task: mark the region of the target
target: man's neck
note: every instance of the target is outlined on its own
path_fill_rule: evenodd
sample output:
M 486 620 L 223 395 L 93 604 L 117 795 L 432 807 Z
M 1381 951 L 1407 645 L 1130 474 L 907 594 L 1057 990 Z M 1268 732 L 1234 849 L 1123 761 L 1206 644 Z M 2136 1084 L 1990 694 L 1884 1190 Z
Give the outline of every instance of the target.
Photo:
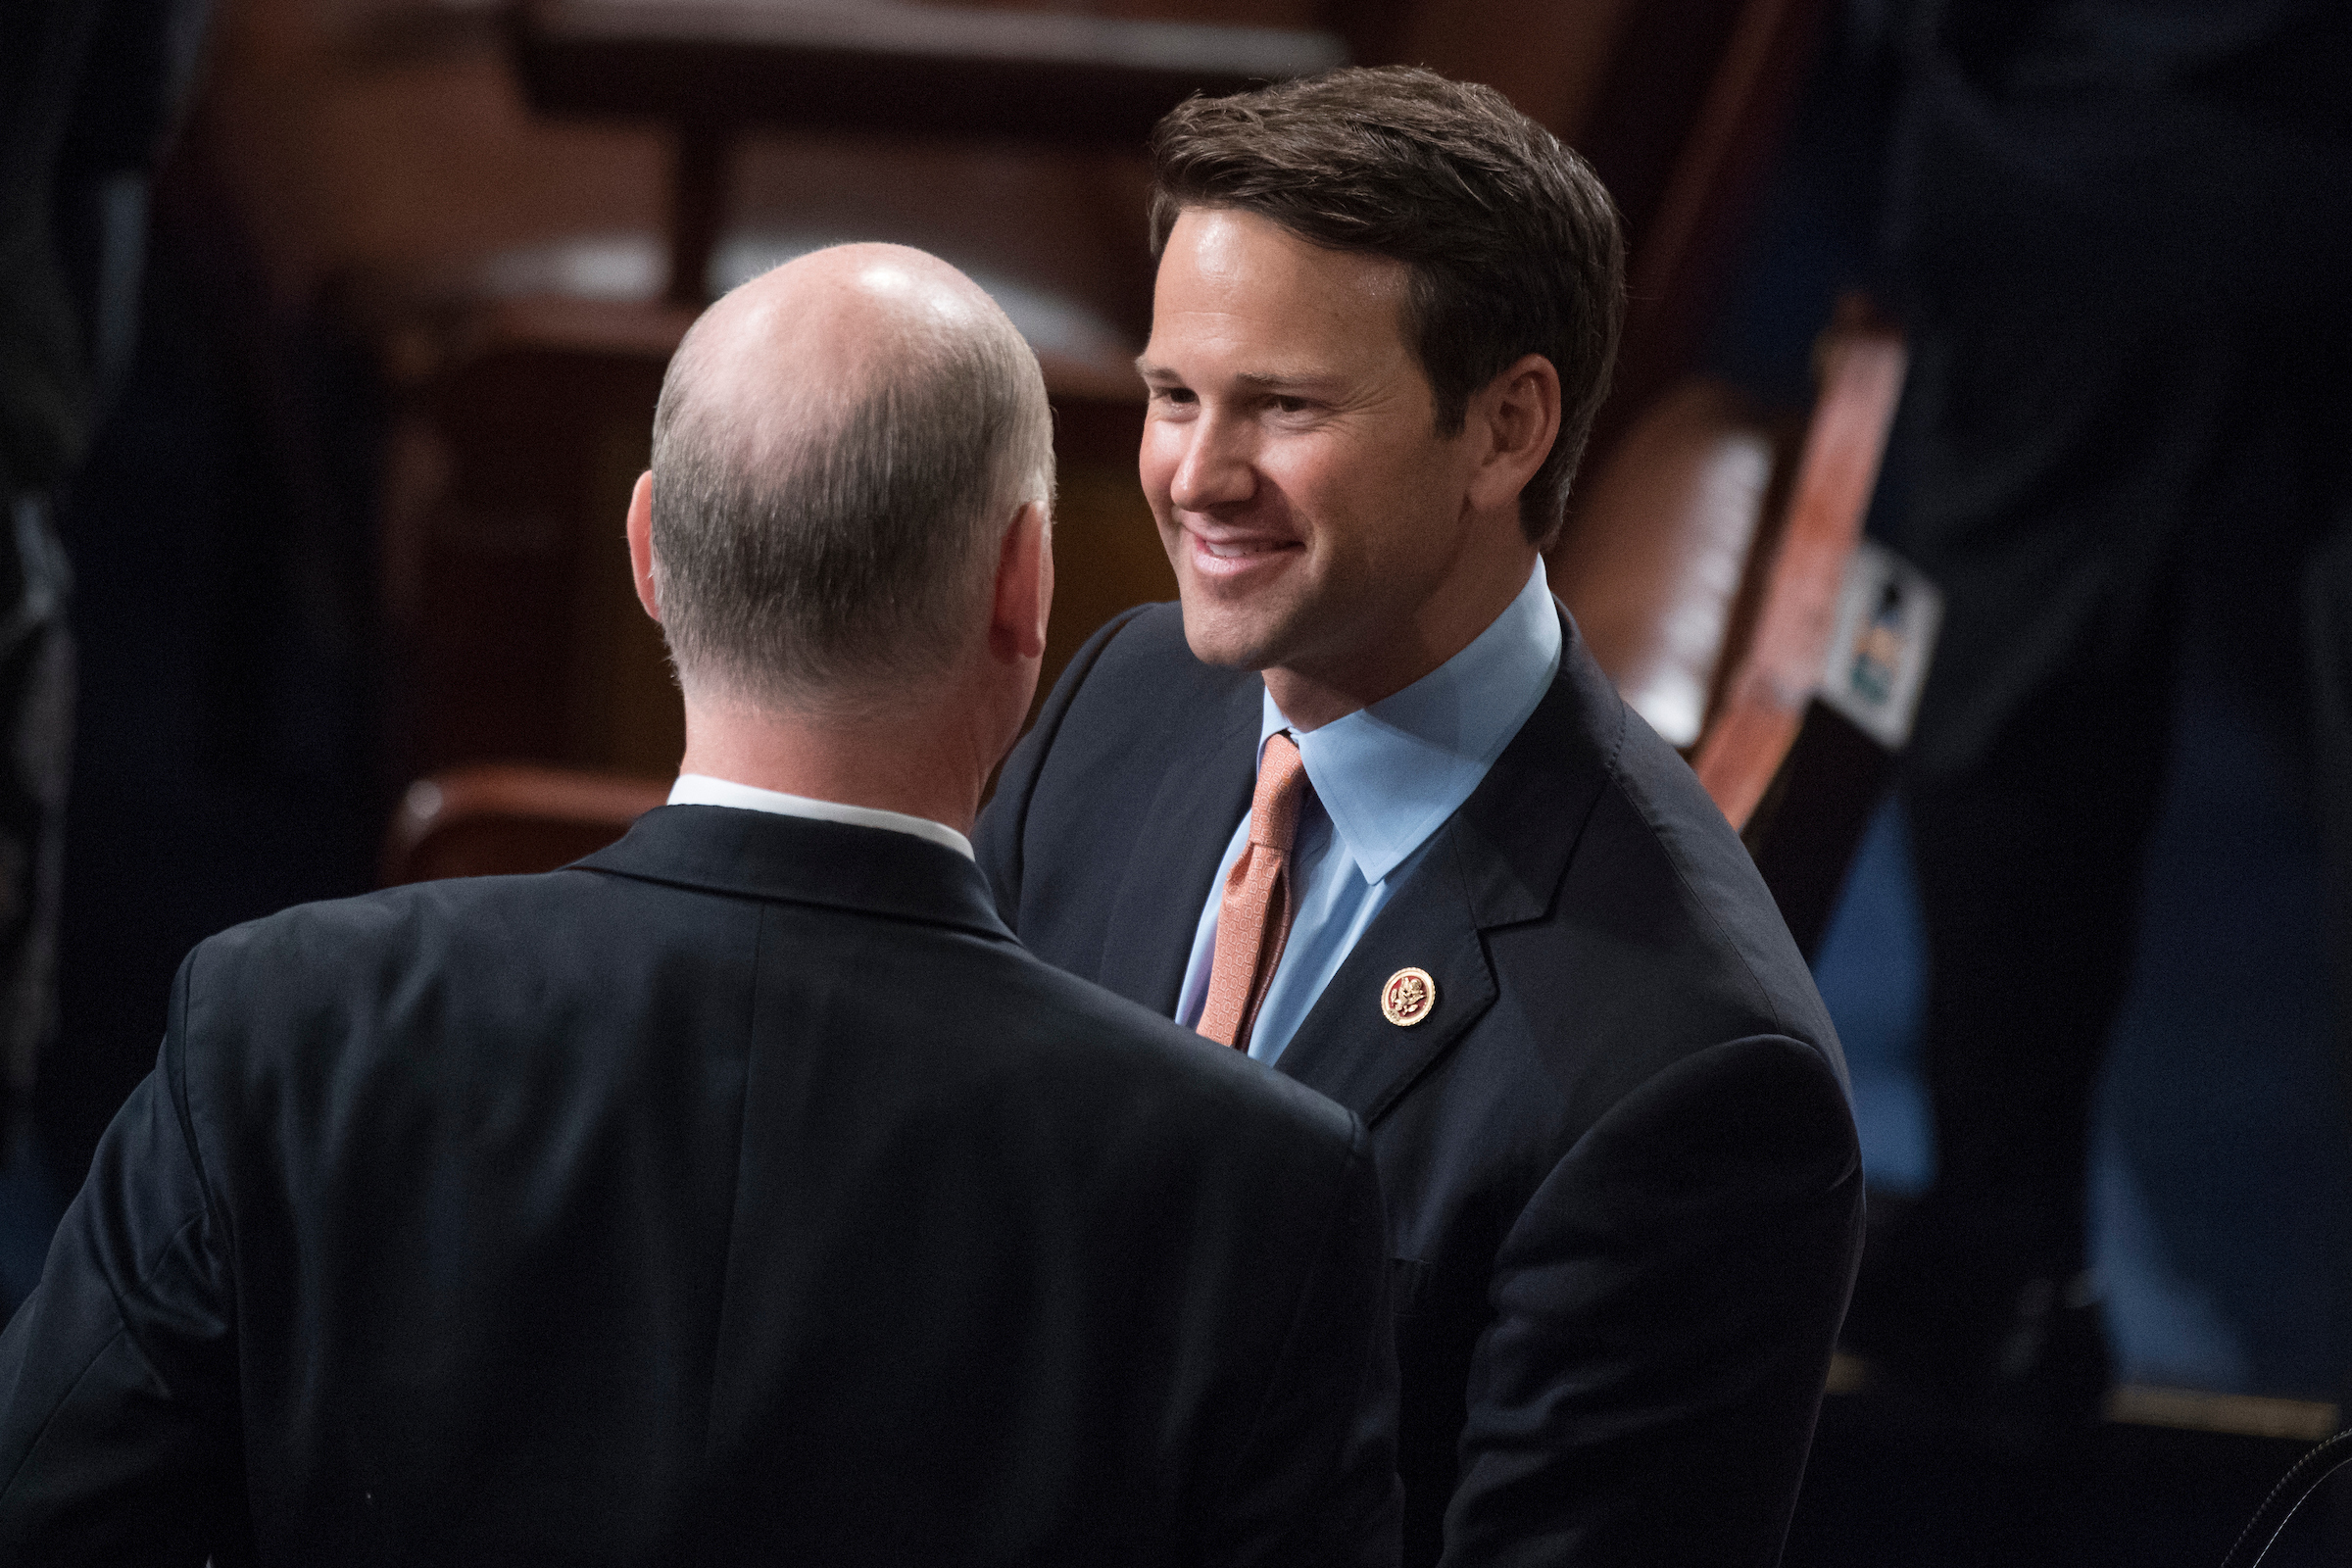
M 732 702 L 690 700 L 686 704 L 687 745 L 679 771 L 816 800 L 887 810 L 936 821 L 968 835 L 991 764 L 978 760 L 979 747 L 969 725 L 929 713 L 893 713 L 847 720 L 763 709 Z
M 1531 548 L 1496 553 L 1485 568 L 1425 603 L 1406 624 L 1387 629 L 1376 644 L 1331 660 L 1270 666 L 1261 671 L 1268 693 L 1293 729 L 1307 733 L 1404 690 L 1446 664 L 1490 628 L 1527 587 L 1537 555 Z

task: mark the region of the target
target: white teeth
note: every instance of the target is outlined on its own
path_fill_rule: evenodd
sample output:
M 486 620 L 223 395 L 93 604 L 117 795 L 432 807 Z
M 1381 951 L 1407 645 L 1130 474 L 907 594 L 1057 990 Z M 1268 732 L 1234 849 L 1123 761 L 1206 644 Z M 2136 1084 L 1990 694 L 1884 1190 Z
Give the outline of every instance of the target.
M 1267 552 L 1274 548 L 1273 544 L 1261 542 L 1249 542 L 1223 545 L 1203 539 L 1201 543 L 1203 549 L 1212 557 L 1218 559 L 1237 559 L 1245 556 Z

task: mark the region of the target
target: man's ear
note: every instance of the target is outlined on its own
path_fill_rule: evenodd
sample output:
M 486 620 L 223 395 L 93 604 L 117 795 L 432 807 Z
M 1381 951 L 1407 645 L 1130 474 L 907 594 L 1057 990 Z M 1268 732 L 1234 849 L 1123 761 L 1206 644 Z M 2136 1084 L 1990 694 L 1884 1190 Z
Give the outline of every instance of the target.
M 637 480 L 627 509 L 626 531 L 631 565 L 637 597 L 648 614 L 658 623 L 662 619 L 654 580 L 651 536 L 651 501 L 653 476 L 649 468 Z
M 1023 504 L 1012 517 L 1002 538 L 995 581 L 990 633 L 991 652 L 1001 660 L 1034 660 L 1043 656 L 1054 589 L 1050 514 L 1045 503 L 1034 500 Z
M 1529 353 L 1512 364 L 1471 399 L 1467 423 L 1481 441 L 1469 498 L 1480 511 L 1516 506 L 1517 497 L 1546 460 L 1561 428 L 1561 396 L 1558 370 L 1546 357 Z

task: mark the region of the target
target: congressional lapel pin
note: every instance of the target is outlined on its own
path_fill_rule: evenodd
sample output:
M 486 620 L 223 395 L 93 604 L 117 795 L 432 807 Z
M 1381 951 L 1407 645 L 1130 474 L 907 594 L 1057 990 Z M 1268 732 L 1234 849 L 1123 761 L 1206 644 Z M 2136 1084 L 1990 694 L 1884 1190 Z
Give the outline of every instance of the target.
M 1426 1019 L 1434 1009 L 1437 994 L 1436 982 L 1426 970 L 1416 967 L 1406 967 L 1394 973 L 1384 985 L 1381 995 L 1381 1009 L 1388 1021 L 1400 1027 L 1410 1027 Z

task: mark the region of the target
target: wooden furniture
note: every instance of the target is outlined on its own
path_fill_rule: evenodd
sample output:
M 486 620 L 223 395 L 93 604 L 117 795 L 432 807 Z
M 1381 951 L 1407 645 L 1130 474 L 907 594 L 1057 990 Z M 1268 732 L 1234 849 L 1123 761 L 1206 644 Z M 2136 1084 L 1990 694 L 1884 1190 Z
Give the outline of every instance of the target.
M 411 774 L 488 760 L 559 762 L 657 775 L 673 768 L 683 747 L 683 720 L 659 629 L 635 603 L 622 527 L 629 491 L 649 455 L 652 413 L 665 364 L 692 316 L 669 309 L 544 299 L 494 305 L 468 314 L 433 369 L 404 396 L 388 464 L 394 483 L 384 501 L 382 588 L 395 663 L 389 716 L 401 769 Z
M 1549 562 L 1552 580 L 1596 659 L 1630 704 L 1668 741 L 1688 754 L 1697 745 L 1715 698 L 1725 651 L 1735 640 L 1735 621 L 1751 612 L 1745 597 L 1750 562 L 1771 549 L 1762 535 L 1786 482 L 1788 430 L 1725 382 L 1695 377 L 1667 393 L 1629 432 L 1583 487 L 1581 506 Z
M 1690 759 L 1703 786 L 1748 841 L 1802 945 L 1816 941 L 1880 782 L 1885 753 L 1818 701 L 1843 577 L 1860 533 L 1904 378 L 1902 337 L 1856 296 L 1845 301 L 1818 348 L 1820 394 L 1800 433 L 1789 431 L 1720 383 L 1691 379 L 1671 390 L 1628 429 L 1592 479 L 1550 564 L 1553 582 L 1602 665 L 1637 710 Z
M 1860 533 L 1905 372 L 1902 338 L 1857 298 L 1846 301 L 1819 346 L 1820 394 L 1800 433 L 1757 410 L 1724 384 L 1695 379 L 1674 390 L 1633 426 L 1588 488 L 1584 505 L 1550 560 L 1551 577 L 1602 665 L 1636 709 L 1690 759 L 1702 784 L 1747 840 L 1802 947 L 1815 945 L 1885 771 L 1886 752 L 1818 701 L 1841 584 Z M 439 772 L 414 787 L 396 817 L 385 855 L 385 880 L 548 868 L 600 847 L 662 798 L 661 783 L 548 767 L 479 766 Z M 1065 599 L 1056 612 L 1055 664 L 1165 563 L 1143 514 L 1117 533 L 1081 539 L 1092 565 L 1077 604 Z M 1134 436 L 1121 415 L 1100 409 L 1070 421 L 1083 437 L 1122 445 Z M 634 455 L 611 474 L 616 491 L 634 470 Z
M 1175 591 L 1133 478 L 1143 401 L 1126 358 L 1140 342 L 1144 267 L 1089 265 L 1087 251 L 1121 251 L 1140 228 L 1140 193 L 1067 150 L 1058 173 L 985 149 L 1017 143 L 1055 149 L 1134 144 L 1182 96 L 1337 64 L 1344 47 L 1328 33 L 1003 11 L 775 0 L 537 0 L 509 13 L 510 58 L 533 109 L 554 117 L 664 122 L 676 134 L 665 301 L 484 291 L 448 309 L 412 310 L 380 334 L 401 392 L 384 513 L 386 604 L 395 654 L 393 753 L 410 772 L 501 759 L 655 773 L 674 763 L 683 734 L 658 633 L 633 604 L 617 542 L 629 484 L 643 465 L 662 369 L 708 289 L 727 193 L 777 179 L 773 145 L 738 146 L 750 132 L 780 127 L 853 134 L 797 146 L 765 221 L 800 205 L 809 232 L 889 234 L 960 258 L 969 220 L 908 224 L 910 211 L 976 207 L 1005 236 L 1004 257 L 1040 259 L 1040 275 L 1003 278 L 1049 317 L 1059 309 L 1096 324 L 1075 346 L 1038 345 L 1057 421 L 1059 598 L 1048 680 L 1094 627 L 1129 605 Z M 568 275 L 551 254 L 531 274 Z M 1124 221 L 1093 220 L 1114 203 Z
M 1416 60 L 1501 85 L 1592 155 L 1627 212 L 1642 287 L 1620 388 L 1652 374 L 1659 309 L 1697 320 L 1708 304 L 1690 258 L 1724 247 L 1740 192 L 1754 183 L 1821 0 L 1579 0 L 1567 6 L 1509 0 L 1476 11 L 1427 0 L 1249 6 L 1202 0 L 1120 0 L 1118 18 L 1040 10 L 1022 0 L 986 8 L 810 0 L 531 0 L 504 11 L 498 40 L 540 134 L 656 128 L 673 149 L 665 225 L 653 162 L 628 162 L 631 197 L 613 215 L 636 247 L 639 298 L 560 297 L 580 268 L 555 265 L 555 251 L 613 246 L 601 230 L 496 257 L 471 295 L 453 270 L 443 305 L 380 331 L 402 385 L 382 550 L 395 656 L 393 754 L 414 773 L 472 760 L 524 760 L 631 771 L 660 771 L 678 754 L 676 703 L 654 628 L 637 612 L 618 563 L 618 516 L 645 441 L 661 368 L 693 307 L 726 275 L 744 230 L 900 237 L 1074 302 L 1107 324 L 1099 353 L 1042 355 L 1057 415 L 1059 591 L 1047 677 L 1110 613 L 1175 590 L 1132 475 L 1141 406 L 1123 364 L 1146 320 L 1150 270 L 1139 245 L 1142 181 L 1132 152 L 1158 114 L 1189 90 L 1222 91 L 1356 58 Z M 941 229 L 906 220 L 916 211 L 951 217 Z M 1290 26 L 1231 26 L 1242 16 Z
M 1346 47 L 1331 33 L 1008 11 L 835 0 L 527 0 L 513 12 L 514 60 L 533 107 L 544 114 L 656 118 L 677 127 L 667 298 L 688 305 L 706 298 L 735 139 L 753 125 L 1139 147 L 1164 112 L 1194 93 L 1220 95 L 1344 64 Z
M 1821 344 L 1820 393 L 1797 457 L 1785 511 L 1771 534 L 1758 531 L 1769 553 L 1751 556 L 1753 616 L 1740 645 L 1726 651 L 1717 700 L 1691 760 L 1701 781 L 1736 826 L 1747 826 L 1793 742 L 1821 681 L 1843 571 L 1861 532 L 1903 381 L 1906 352 L 1897 330 L 1871 318 L 1860 300 L 1849 300 Z
M 489 305 L 466 314 L 405 394 L 388 463 L 394 482 L 384 504 L 383 594 L 396 662 L 391 684 L 394 754 L 412 775 L 482 760 L 530 761 L 652 775 L 672 770 L 683 748 L 683 718 L 659 630 L 634 600 L 621 526 L 630 488 L 649 459 L 652 416 L 663 369 L 693 313 L 670 307 L 541 299 Z M 1144 405 L 1125 385 L 1113 396 L 1084 373 L 1060 374 L 1048 363 L 1059 476 L 1054 546 L 1059 578 L 1040 696 L 1094 628 L 1133 604 L 1175 597 L 1175 583 L 1134 474 Z
M 555 869 L 617 840 L 639 815 L 664 803 L 668 781 L 567 769 L 513 765 L 482 765 L 436 772 L 410 786 L 388 825 L 381 865 L 381 886 L 451 877 L 525 873 Z

